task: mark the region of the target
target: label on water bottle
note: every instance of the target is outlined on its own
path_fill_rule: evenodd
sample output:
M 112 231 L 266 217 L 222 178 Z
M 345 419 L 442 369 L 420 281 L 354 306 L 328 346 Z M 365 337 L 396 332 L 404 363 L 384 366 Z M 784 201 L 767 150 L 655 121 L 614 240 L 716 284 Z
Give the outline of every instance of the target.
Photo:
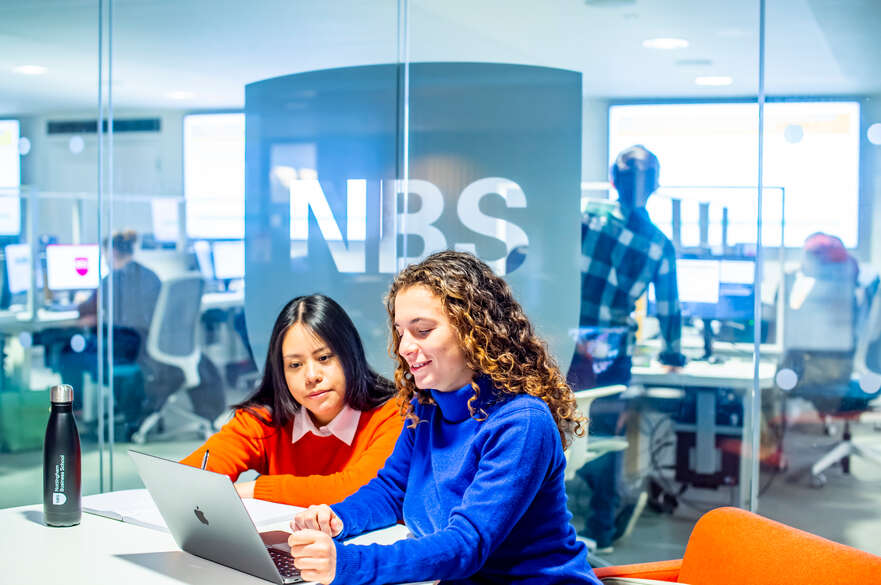
M 59 456 L 58 462 L 55 466 L 54 488 L 53 501 L 53 505 L 63 505 L 66 501 L 66 495 L 63 493 L 65 489 L 65 456 L 62 452 Z

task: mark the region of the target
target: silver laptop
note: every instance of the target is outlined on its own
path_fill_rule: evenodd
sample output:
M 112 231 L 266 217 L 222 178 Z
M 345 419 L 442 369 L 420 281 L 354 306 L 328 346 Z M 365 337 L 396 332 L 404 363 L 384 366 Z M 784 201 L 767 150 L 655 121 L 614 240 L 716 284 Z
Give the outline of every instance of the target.
M 128 450 L 147 489 L 152 497 L 178 546 L 189 553 L 278 584 L 297 583 L 303 581 L 295 567 L 282 531 L 259 533 L 229 478 L 224 475 L 196 468 L 136 451 Z

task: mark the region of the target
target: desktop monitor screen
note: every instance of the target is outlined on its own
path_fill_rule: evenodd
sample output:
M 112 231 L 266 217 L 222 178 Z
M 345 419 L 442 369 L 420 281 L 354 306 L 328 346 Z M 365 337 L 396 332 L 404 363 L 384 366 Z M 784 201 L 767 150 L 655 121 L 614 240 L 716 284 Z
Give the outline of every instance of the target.
M 30 246 L 27 244 L 14 244 L 5 246 L 5 259 L 6 269 L 9 291 L 13 295 L 27 291 L 30 284 L 31 264 Z
M 754 275 L 755 263 L 751 260 L 720 260 L 720 281 L 719 302 L 717 306 L 717 319 L 736 321 L 747 321 L 754 318 L 755 309 L 754 305 L 755 297 Z
M 677 284 L 681 308 L 684 316 L 731 321 L 748 321 L 754 317 L 754 261 L 750 259 L 710 259 L 682 258 L 677 260 Z M 652 314 L 656 313 L 654 289 L 650 287 L 648 301 L 648 312 Z
M 200 271 L 205 279 L 210 281 L 214 279 L 214 271 L 211 258 L 211 248 L 209 242 L 202 240 L 198 240 L 193 243 L 193 248 Z
M 46 247 L 47 278 L 49 289 L 55 291 L 96 289 L 99 283 L 99 247 L 96 243 L 85 245 L 50 245 Z
M 153 233 L 156 241 L 161 242 L 174 242 L 178 240 L 179 236 L 179 217 L 178 212 L 179 204 L 176 198 L 155 198 L 151 200 L 151 212 Z
M 20 234 L 21 230 L 21 208 L 19 196 L 0 194 L 0 235 L 11 235 L 16 236 Z
M 679 299 L 681 304 L 691 303 L 714 304 L 719 301 L 719 260 L 679 259 L 677 263 L 677 282 L 679 294 Z
M 214 263 L 214 270 L 215 278 L 222 280 L 243 278 L 245 271 L 245 249 L 243 240 L 235 241 L 220 241 L 214 242 L 212 247 Z

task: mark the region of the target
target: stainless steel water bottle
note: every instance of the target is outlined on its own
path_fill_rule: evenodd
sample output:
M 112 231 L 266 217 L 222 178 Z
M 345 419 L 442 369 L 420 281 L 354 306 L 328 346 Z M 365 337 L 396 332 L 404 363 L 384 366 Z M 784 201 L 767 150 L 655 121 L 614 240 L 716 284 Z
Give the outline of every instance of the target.
M 44 442 L 43 495 L 44 522 L 50 526 L 71 526 L 81 523 L 81 454 L 79 437 L 72 409 L 73 391 L 72 386 L 63 384 L 51 387 L 50 392 L 51 409 Z

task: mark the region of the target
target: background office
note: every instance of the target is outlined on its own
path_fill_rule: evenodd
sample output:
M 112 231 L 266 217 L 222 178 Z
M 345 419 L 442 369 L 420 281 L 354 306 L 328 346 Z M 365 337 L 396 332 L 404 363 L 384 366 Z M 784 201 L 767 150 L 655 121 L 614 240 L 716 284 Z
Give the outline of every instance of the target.
M 763 320 L 777 323 L 773 302 L 783 267 L 797 263 L 803 234 L 823 229 L 841 237 L 859 261 L 866 278 L 881 264 L 881 241 L 875 230 L 881 193 L 879 145 L 881 49 L 878 45 L 879 7 L 872 2 L 787 0 L 694 2 L 559 0 L 540 4 L 500 2 L 263 2 L 254 7 L 208 2 L 43 2 L 1 6 L 0 118 L 19 122 L 21 172 L 4 193 L 21 198 L 21 229 L 3 243 L 35 245 L 40 234 L 54 235 L 60 244 L 96 244 L 116 229 L 132 227 L 174 248 L 139 254 L 160 272 L 196 268 L 199 249 L 213 252 L 212 267 L 217 270 L 216 242 L 242 239 L 232 226 L 220 234 L 199 233 L 199 192 L 211 178 L 212 200 L 228 196 L 228 203 L 211 208 L 229 213 L 228 224 L 212 219 L 207 227 L 236 224 L 243 212 L 244 157 L 214 160 L 211 173 L 186 171 L 199 157 L 193 132 L 197 114 L 242 112 L 245 84 L 277 76 L 345 66 L 438 61 L 525 64 L 574 70 L 583 74 L 581 177 L 584 197 L 604 197 L 609 159 L 623 143 L 642 140 L 661 157 L 663 187 L 654 213 L 669 213 L 672 234 L 674 200 L 680 200 L 680 240 L 685 252 L 747 259 L 756 242 L 754 226 L 760 217 L 766 230 L 764 274 L 752 287 L 769 312 Z M 877 541 L 877 472 L 855 460 L 851 477 L 832 469 L 822 496 L 801 482 L 773 481 L 759 498 L 761 511 L 786 522 L 868 549 Z M 673 516 L 645 516 L 618 560 L 670 557 L 657 543 L 666 540 L 681 546 L 697 513 L 683 504 Z M 244 360 L 247 352 L 235 328 L 235 301 L 199 323 L 202 348 L 225 375 L 225 364 Z M 6 377 L 39 387 L 54 374 L 36 343 L 25 348 L 19 326 L 6 329 Z M 0 455 L 10 505 L 38 501 L 39 447 Z M 127 461 L 90 442 L 85 469 L 87 490 L 131 485 Z M 810 421 L 811 405 L 793 400 L 806 421 L 790 427 L 785 446 L 795 466 L 814 461 L 831 441 Z M 417 171 L 407 167 L 408 126 L 420 113 L 404 118 L 409 80 L 401 67 L 397 137 L 401 177 Z M 209 142 L 214 156 L 233 157 L 240 127 L 228 117 Z M 759 81 L 769 102 L 765 107 L 762 216 L 757 207 Z M 98 191 L 98 88 L 105 117 L 115 120 L 115 133 L 102 144 L 104 186 Z M 689 490 L 697 507 L 728 501 L 724 487 L 718 491 Z M 794 502 L 812 495 L 828 504 L 805 517 Z M 212 280 L 213 293 L 236 293 L 235 279 Z M 647 454 L 634 447 L 632 471 L 648 472 Z M 228 402 L 244 391 L 232 375 L 224 391 Z M 163 443 L 155 448 L 182 455 L 191 443 Z M 45 294 L 35 281 L 28 287 L 33 303 L 44 304 Z M 729 208 L 729 237 L 722 239 L 722 202 Z M 671 117 L 659 106 L 673 103 L 688 114 Z M 812 102 L 820 109 L 798 112 L 793 100 Z M 649 142 L 665 133 L 668 142 L 658 147 Z M 785 187 L 785 213 L 779 213 L 780 191 Z M 871 423 L 854 431 L 872 437 Z M 758 478 L 761 488 L 774 476 L 766 472 Z M 802 193 L 788 180 L 809 182 Z M 221 270 L 234 270 L 232 261 L 221 261 Z M 4 417 L 4 436 L 15 432 Z M 779 248 L 781 217 L 785 247 Z M 308 179 L 309 167 L 294 169 Z M 730 359 L 752 360 L 749 352 Z M 301 107 L 295 95 L 288 107 Z M 812 332 L 825 336 L 819 323 Z

